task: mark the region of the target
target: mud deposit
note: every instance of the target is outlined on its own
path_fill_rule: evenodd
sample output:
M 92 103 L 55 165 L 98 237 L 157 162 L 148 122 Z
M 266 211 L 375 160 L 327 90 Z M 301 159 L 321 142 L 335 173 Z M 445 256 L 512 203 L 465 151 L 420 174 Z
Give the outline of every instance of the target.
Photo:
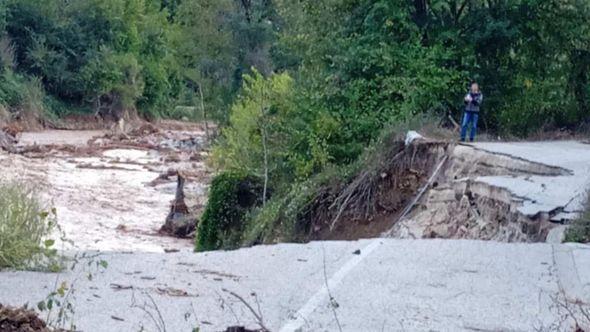
M 161 252 L 166 249 L 176 249 L 192 247 L 191 239 L 178 239 L 160 235 L 158 231 L 164 222 L 176 189 L 176 171 L 183 172 L 187 179 L 186 189 L 187 203 L 195 211 L 200 210 L 204 203 L 209 174 L 203 162 L 204 156 L 205 132 L 197 127 L 169 130 L 148 126 L 124 135 L 110 135 L 100 131 L 46 131 L 38 133 L 22 133 L 16 155 L 0 151 L 0 178 L 11 181 L 18 181 L 31 186 L 39 193 L 47 207 L 56 209 L 59 223 L 68 241 L 60 243 L 64 249 Z

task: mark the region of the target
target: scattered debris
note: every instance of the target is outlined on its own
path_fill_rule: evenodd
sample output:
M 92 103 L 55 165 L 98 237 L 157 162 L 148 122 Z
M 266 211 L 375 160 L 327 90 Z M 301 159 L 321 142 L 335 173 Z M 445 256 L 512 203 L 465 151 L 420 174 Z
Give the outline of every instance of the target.
M 237 282 L 240 278 L 239 276 L 228 273 L 215 271 L 203 269 L 201 270 L 195 270 L 191 272 L 196 273 L 204 275 L 211 275 L 224 278 L 228 278 L 233 280 Z
M 153 125 L 149 123 L 145 123 L 139 127 L 131 130 L 128 134 L 128 136 L 133 137 L 138 137 L 147 136 L 147 135 L 160 133 L 159 129 Z
M 84 169 L 106 170 L 111 170 L 130 171 L 137 171 L 137 169 L 133 169 L 121 166 L 110 165 L 98 164 L 82 163 L 80 163 L 76 165 L 77 168 Z
M 249 295 L 252 296 L 256 302 L 258 310 L 255 310 L 250 303 L 247 302 L 243 297 L 236 293 L 232 291 L 226 289 L 222 289 L 222 291 L 227 293 L 235 298 L 245 306 L 255 318 L 260 328 L 259 330 L 255 330 L 255 332 L 271 332 L 265 325 L 263 316 L 261 310 L 260 304 L 256 293 L 253 292 Z M 248 331 L 246 330 L 236 330 L 239 331 Z
M 263 332 L 267 330 L 262 329 L 258 329 L 254 330 L 248 329 L 242 326 L 232 326 L 234 327 L 229 327 L 223 332 Z
M 192 295 L 187 292 L 187 291 L 170 287 L 164 288 L 159 287 L 155 289 L 158 294 L 176 297 L 196 297 L 196 295 Z
M 111 282 L 110 287 L 113 289 L 118 291 L 121 290 L 129 290 L 133 289 L 133 286 L 127 285 L 123 285 L 112 283 Z
M 13 332 L 64 332 L 66 331 L 49 328 L 45 322 L 38 317 L 37 313 L 32 310 L 24 308 L 15 308 L 4 306 L 0 303 L 0 331 Z

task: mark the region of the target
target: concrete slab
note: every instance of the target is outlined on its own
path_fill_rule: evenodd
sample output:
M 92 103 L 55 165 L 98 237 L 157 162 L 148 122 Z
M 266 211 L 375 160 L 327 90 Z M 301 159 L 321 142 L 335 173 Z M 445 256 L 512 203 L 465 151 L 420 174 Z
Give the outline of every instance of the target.
M 351 242 L 319 242 L 302 245 L 289 244 L 262 246 L 234 251 L 197 254 L 187 251 L 171 254 L 145 253 L 104 253 L 92 260 L 104 259 L 110 263 L 104 272 L 95 273 L 91 281 L 86 278 L 90 268 L 81 261 L 75 268 L 59 275 L 33 272 L 0 272 L 0 303 L 15 305 L 29 304 L 35 306 L 63 280 L 73 284 L 75 291 L 71 299 L 75 310 L 73 321 L 81 331 L 139 331 L 142 326 L 149 331 L 157 330 L 149 315 L 131 304 L 141 305 L 154 299 L 166 325 L 166 331 L 189 331 L 197 325 L 204 331 L 220 331 L 231 325 L 257 326 L 255 318 L 243 303 L 223 289 L 239 294 L 258 311 L 259 307 L 267 327 L 272 331 L 338 331 L 338 323 L 346 331 L 523 331 L 560 326 L 556 330 L 568 330 L 573 324 L 555 302 L 565 298 L 563 284 L 568 283 L 567 294 L 590 304 L 590 247 L 546 244 L 512 244 L 492 242 L 456 240 L 411 240 L 376 239 Z
M 475 147 L 491 152 L 500 153 L 548 165 L 560 167 L 571 171 L 571 175 L 555 176 L 539 176 L 535 175 L 515 177 L 511 176 L 484 176 L 477 179 L 489 184 L 510 190 L 514 195 L 523 199 L 523 204 L 519 209 L 524 215 L 533 216 L 541 212 L 563 212 L 570 213 L 579 211 L 584 201 L 584 196 L 590 185 L 590 145 L 573 141 L 547 141 L 543 142 L 489 143 L 485 142 L 473 144 Z

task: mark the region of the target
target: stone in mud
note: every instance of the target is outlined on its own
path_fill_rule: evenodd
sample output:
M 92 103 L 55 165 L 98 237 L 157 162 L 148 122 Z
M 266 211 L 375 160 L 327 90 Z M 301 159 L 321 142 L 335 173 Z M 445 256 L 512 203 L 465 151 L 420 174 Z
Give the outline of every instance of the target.
M 158 128 L 153 125 L 149 123 L 145 123 L 139 127 L 134 129 L 129 132 L 129 136 L 136 137 L 140 137 L 159 133 L 160 131 Z
M 183 238 L 192 236 L 196 228 L 196 217 L 191 214 L 185 202 L 184 188 L 185 180 L 184 176 L 179 172 L 177 175 L 177 186 L 175 198 L 171 205 L 171 209 L 166 219 L 165 225 L 161 228 L 160 232 Z
M 405 145 L 407 146 L 411 144 L 416 140 L 424 139 L 424 137 L 417 132 L 415 131 L 408 131 L 406 135 L 405 141 Z
M 14 150 L 14 146 L 17 142 L 16 136 L 13 136 L 10 132 L 3 129 L 0 133 L 0 149 L 2 149 L 8 151 L 12 151 Z

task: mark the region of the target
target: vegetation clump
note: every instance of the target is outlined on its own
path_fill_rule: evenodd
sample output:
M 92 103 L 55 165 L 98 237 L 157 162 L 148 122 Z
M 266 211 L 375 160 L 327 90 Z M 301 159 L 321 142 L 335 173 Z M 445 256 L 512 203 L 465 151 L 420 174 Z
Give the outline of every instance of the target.
M 578 217 L 574 220 L 572 222 L 567 229 L 565 236 L 565 241 L 569 242 L 590 243 L 590 195 L 587 194 L 585 205 L 583 210 Z
M 32 191 L 24 189 L 22 185 L 14 183 L 0 183 L 0 268 L 11 268 L 22 269 L 31 268 L 35 269 L 45 266 L 52 270 L 58 269 L 56 261 L 56 250 L 52 248 L 54 244 L 54 240 L 46 238 L 56 225 L 55 210 L 48 212 L 44 211 L 39 202 Z
M 221 249 L 230 249 L 238 247 L 240 243 L 245 224 L 245 217 L 250 209 L 263 203 L 263 186 L 262 181 L 258 178 L 253 176 L 230 172 L 225 172 L 216 176 L 213 180 L 211 184 L 208 204 L 200 221 L 197 228 L 196 247 L 196 251 L 207 251 Z

